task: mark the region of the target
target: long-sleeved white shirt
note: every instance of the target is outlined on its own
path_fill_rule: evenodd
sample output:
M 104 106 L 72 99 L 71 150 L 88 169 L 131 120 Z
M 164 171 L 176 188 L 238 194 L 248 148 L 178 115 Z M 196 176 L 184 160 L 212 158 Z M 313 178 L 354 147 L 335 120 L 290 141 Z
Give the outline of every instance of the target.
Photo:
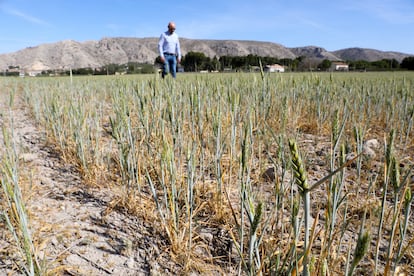
M 159 40 L 158 47 L 159 53 L 161 57 L 164 57 L 164 53 L 176 54 L 179 60 L 180 58 L 181 60 L 181 51 L 178 36 L 175 32 L 171 34 L 169 31 L 165 31 L 167 32 L 162 33 Z

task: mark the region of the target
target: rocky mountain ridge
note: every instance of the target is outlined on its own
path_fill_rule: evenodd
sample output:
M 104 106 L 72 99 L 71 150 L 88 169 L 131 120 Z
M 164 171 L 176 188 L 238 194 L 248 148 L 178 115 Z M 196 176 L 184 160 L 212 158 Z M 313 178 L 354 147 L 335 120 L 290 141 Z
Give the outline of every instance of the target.
M 12 53 L 0 54 L 0 70 L 4 71 L 11 67 L 17 67 L 27 70 L 37 71 L 76 68 L 97 68 L 111 63 L 122 64 L 129 62 L 148 63 L 153 63 L 158 55 L 157 48 L 158 38 L 114 37 L 116 38 L 104 38 L 98 41 L 90 41 L 80 42 L 72 40 L 67 40 L 30 47 Z M 400 62 L 406 57 L 412 55 L 396 52 L 386 52 L 373 49 L 351 48 L 334 51 L 328 51 L 322 47 L 312 46 L 289 48 L 277 43 L 257 41 L 231 40 L 205 40 L 180 38 L 183 55 L 190 51 L 201 52 L 210 57 L 231 56 L 244 56 L 249 54 L 293 59 L 302 56 L 313 59 L 345 60 L 359 60 L 374 61 L 384 59 L 395 59 Z

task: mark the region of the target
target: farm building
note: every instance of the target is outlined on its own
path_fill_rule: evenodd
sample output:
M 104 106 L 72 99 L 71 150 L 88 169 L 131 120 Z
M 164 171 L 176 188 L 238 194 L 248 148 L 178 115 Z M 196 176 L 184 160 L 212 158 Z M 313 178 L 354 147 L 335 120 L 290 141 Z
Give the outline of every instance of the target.
M 284 67 L 278 64 L 275 64 L 271 65 L 266 65 L 264 69 L 267 72 L 283 72 L 285 71 Z
M 331 71 L 348 71 L 349 69 L 349 65 L 343 62 L 332 62 L 331 69 Z

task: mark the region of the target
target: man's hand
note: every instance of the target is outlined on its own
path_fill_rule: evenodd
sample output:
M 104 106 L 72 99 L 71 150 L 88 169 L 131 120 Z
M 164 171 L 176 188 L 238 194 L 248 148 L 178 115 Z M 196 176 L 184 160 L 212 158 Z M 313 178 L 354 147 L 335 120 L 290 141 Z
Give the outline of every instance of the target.
M 165 63 L 165 58 L 164 57 L 160 57 L 160 61 L 163 63 Z

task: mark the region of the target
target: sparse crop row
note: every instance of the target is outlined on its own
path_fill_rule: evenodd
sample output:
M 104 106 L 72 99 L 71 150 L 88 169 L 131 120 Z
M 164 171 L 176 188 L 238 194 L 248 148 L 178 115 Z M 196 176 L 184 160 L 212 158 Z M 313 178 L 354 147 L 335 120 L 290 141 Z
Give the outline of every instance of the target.
M 28 216 L 20 182 L 19 150 L 18 145 L 15 139 L 13 113 L 12 107 L 14 102 L 16 91 L 12 89 L 6 93 L 2 93 L 2 97 L 7 97 L 9 100 L 7 106 L 3 106 L 0 119 L 2 135 L 0 137 L 1 144 L 0 157 L 0 182 L 1 186 L 0 199 L 0 229 L 4 227 L 3 231 L 8 231 L 10 235 L 4 235 L 9 237 L 12 250 L 9 254 L 11 258 L 16 259 L 15 266 L 23 275 L 42 275 L 45 271 L 45 267 L 38 256 L 32 239 L 32 235 Z
M 160 80 L 153 76 L 44 79 L 20 80 L 26 103 L 32 108 L 34 116 L 46 130 L 48 136 L 58 147 L 66 161 L 76 163 L 87 184 L 112 186 L 122 199 L 118 204 L 138 216 L 145 216 L 139 208 L 152 206 L 158 219 L 153 223 L 164 228 L 172 256 L 187 270 L 201 272 L 221 270 L 226 273 L 267 274 L 285 274 L 299 272 L 305 275 L 364 274 L 370 272 L 381 274 L 413 269 L 413 229 L 410 223 L 413 185 L 411 181 L 413 157 L 414 76 L 408 73 L 360 74 L 310 74 L 261 74 L 182 75 L 176 80 Z M 367 140 L 377 141 L 378 146 L 368 147 Z

